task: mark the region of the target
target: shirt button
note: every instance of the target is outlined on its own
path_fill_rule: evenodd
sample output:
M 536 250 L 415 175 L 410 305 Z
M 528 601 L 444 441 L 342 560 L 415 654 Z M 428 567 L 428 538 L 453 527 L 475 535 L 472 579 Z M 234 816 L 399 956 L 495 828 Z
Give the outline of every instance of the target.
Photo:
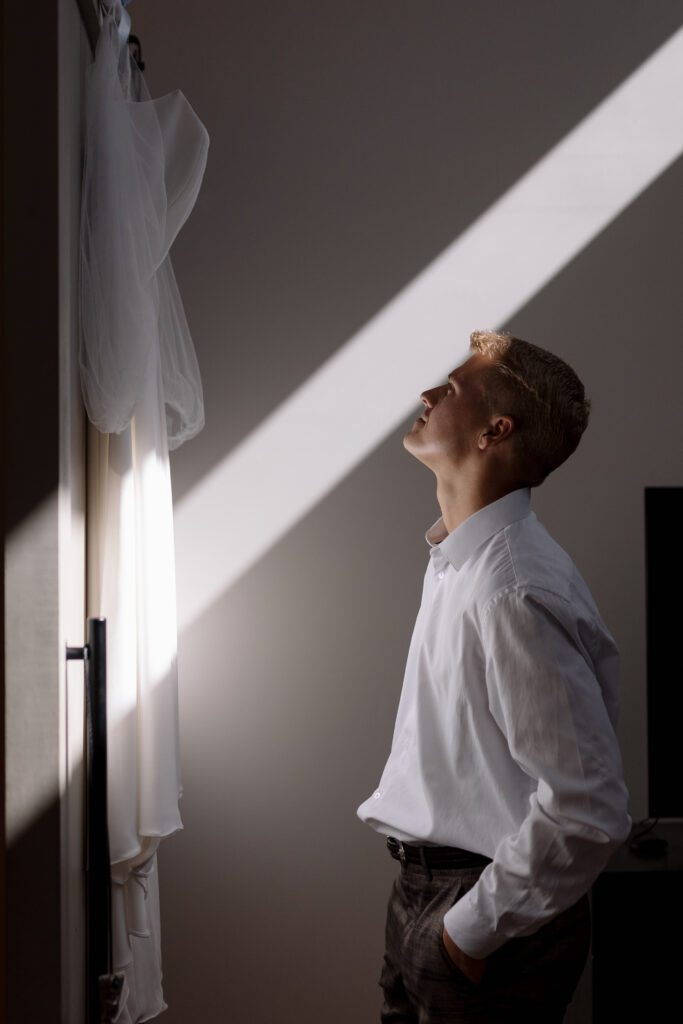
M 443 579 L 445 577 L 445 573 L 443 570 L 438 572 L 438 577 L 439 579 Z
M 380 799 L 381 795 L 381 794 L 380 790 L 376 790 L 373 794 L 373 797 L 375 800 Z

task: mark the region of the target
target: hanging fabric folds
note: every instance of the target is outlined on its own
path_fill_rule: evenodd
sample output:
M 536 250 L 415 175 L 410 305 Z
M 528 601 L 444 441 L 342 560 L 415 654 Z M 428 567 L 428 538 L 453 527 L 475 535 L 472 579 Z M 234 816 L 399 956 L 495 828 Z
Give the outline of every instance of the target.
M 176 656 L 177 637 L 171 484 L 168 453 L 203 428 L 203 400 L 198 365 L 168 252 L 197 199 L 206 163 L 209 136 L 180 91 L 152 101 L 126 44 L 131 21 L 118 0 L 107 6 L 88 83 L 81 225 L 80 290 L 81 337 L 80 358 L 82 389 L 87 413 L 95 427 L 89 439 L 89 614 L 107 617 L 108 626 L 108 805 L 111 858 L 114 968 L 126 976 L 125 994 L 117 1022 L 129 1024 L 151 1018 L 163 1010 L 156 852 L 160 839 L 183 827 L 178 806 L 180 791 Z

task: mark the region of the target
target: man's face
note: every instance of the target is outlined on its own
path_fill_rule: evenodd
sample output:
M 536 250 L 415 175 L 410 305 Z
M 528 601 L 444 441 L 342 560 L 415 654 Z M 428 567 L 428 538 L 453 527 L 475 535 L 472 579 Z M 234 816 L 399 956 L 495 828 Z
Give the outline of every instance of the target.
M 488 426 L 487 406 L 481 391 L 480 380 L 482 373 L 491 364 L 486 357 L 476 352 L 449 374 L 445 383 L 422 393 L 421 398 L 425 409 L 402 440 L 407 450 L 431 469 L 444 468 L 457 468 L 476 451 L 479 436 Z

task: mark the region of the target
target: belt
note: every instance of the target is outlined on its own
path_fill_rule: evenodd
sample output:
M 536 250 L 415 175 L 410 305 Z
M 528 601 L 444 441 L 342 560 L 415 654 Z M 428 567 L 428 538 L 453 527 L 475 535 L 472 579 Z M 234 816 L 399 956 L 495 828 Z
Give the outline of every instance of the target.
M 405 843 L 393 837 L 387 837 L 387 848 L 391 856 L 403 864 L 410 863 L 416 863 L 428 868 L 466 868 L 483 867 L 491 863 L 491 859 L 485 856 L 458 848 L 443 846 L 424 846 Z

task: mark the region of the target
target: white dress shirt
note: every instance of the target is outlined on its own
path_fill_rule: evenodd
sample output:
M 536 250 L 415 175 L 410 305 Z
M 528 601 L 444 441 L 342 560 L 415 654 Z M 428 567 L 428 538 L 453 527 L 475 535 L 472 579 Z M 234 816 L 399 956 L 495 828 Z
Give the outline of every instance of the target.
M 360 818 L 381 833 L 406 841 L 460 847 L 492 858 L 475 886 L 445 914 L 444 925 L 455 943 L 470 956 L 484 958 L 514 936 L 530 934 L 584 895 L 630 827 L 620 753 L 615 735 L 618 695 L 618 651 L 577 568 L 531 513 L 529 490 L 514 491 L 475 513 L 448 535 L 441 519 L 426 534 L 431 547 L 421 603 L 409 651 L 391 751 L 378 788 L 358 809 Z

